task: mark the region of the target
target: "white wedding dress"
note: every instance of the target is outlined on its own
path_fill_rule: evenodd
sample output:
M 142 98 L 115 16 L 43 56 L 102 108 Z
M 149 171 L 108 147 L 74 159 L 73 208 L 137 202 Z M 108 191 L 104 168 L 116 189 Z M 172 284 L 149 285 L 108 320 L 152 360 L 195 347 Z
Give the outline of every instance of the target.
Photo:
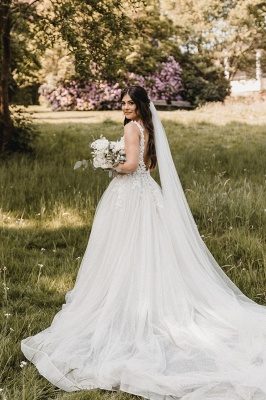
M 171 182 L 167 160 L 172 160 L 170 153 L 160 153 L 165 145 L 157 135 L 156 142 L 162 187 L 157 184 L 146 169 L 143 158 L 144 146 L 144 132 L 138 124 L 141 133 L 139 163 L 138 169 L 134 173 L 117 175 L 110 183 L 98 205 L 89 241 L 74 288 L 66 297 L 66 303 L 55 317 L 50 327 L 39 333 L 22 341 L 22 350 L 25 356 L 36 365 L 41 374 L 58 387 L 66 391 L 100 388 L 110 390 L 120 390 L 154 400 L 170 399 L 195 400 L 266 400 L 266 309 L 246 298 L 216 265 L 201 239 L 188 210 L 182 209 L 184 200 L 181 194 L 176 192 L 177 181 Z M 174 207 L 182 207 L 175 214 L 176 218 L 173 222 Z M 169 190 L 163 185 L 169 177 Z M 156 129 L 160 128 L 159 121 L 154 121 Z

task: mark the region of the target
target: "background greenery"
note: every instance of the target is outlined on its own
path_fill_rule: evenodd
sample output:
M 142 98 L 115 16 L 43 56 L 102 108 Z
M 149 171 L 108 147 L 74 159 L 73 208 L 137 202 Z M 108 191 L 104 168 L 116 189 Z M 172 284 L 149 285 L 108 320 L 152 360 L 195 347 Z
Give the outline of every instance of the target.
M 212 101 L 223 101 L 230 91 L 230 81 L 225 78 L 224 65 L 229 65 L 227 73 L 231 79 L 238 70 L 244 70 L 247 77 L 255 77 L 255 54 L 257 49 L 266 50 L 266 4 L 264 0 L 241 0 L 237 1 L 201 0 L 194 2 L 190 0 L 129 0 L 125 1 L 117 0 L 90 1 L 84 0 L 36 0 L 29 2 L 22 0 L 2 0 L 0 4 L 0 62 L 2 66 L 0 73 L 0 154 L 10 152 L 30 150 L 31 133 L 27 126 L 16 123 L 14 115 L 10 114 L 10 104 L 35 104 L 38 99 L 38 87 L 43 84 L 56 88 L 66 85 L 71 81 L 80 83 L 105 81 L 110 85 L 121 83 L 129 71 L 145 77 L 159 73 L 161 63 L 172 57 L 179 63 L 183 71 L 182 80 L 184 89 L 181 93 L 183 100 L 187 100 L 197 106 Z M 262 51 L 261 65 L 264 72 L 266 63 L 266 52 Z
M 20 349 L 20 340 L 49 326 L 55 313 L 61 308 L 66 291 L 72 288 L 88 240 L 96 206 L 110 179 L 103 171 L 73 171 L 76 160 L 90 157 L 88 145 L 92 138 L 102 134 L 111 139 L 115 139 L 122 135 L 122 113 L 118 111 L 52 113 L 41 107 L 31 108 L 34 113 L 34 123 L 41 135 L 34 141 L 34 153 L 30 155 L 14 154 L 0 164 L 0 220 L 1 230 L 0 253 L 1 282 L 0 349 L 0 399 L 11 400 L 28 400 L 69 399 L 74 400 L 123 398 L 133 397 L 125 394 L 97 391 L 68 394 L 57 389 L 40 376 L 33 365 L 28 364 L 21 369 L 20 364 L 24 359 Z M 266 245 L 265 241 L 266 221 L 266 132 L 266 103 L 239 104 L 231 100 L 224 104 L 207 105 L 194 111 L 160 112 L 169 140 L 174 160 L 195 219 L 204 240 L 223 269 L 245 294 L 258 303 L 266 305 Z M 158 181 L 158 170 L 153 177 Z

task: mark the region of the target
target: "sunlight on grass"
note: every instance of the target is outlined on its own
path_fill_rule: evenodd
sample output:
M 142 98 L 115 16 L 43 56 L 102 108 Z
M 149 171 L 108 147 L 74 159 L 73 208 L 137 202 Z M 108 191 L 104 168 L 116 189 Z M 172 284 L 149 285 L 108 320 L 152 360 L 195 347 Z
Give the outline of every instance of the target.
M 224 104 L 218 103 L 210 103 L 193 111 L 182 110 L 168 111 L 159 111 L 161 120 L 169 120 L 187 125 L 195 123 L 204 122 L 223 126 L 232 122 L 239 122 L 251 125 L 257 125 L 266 124 L 266 102 L 255 101 L 251 104 L 240 103 L 229 98 Z M 51 124 L 74 123 L 84 123 L 86 124 L 101 123 L 107 120 L 120 123 L 123 121 L 123 116 L 122 111 L 82 111 L 52 112 L 49 108 L 42 106 L 30 106 L 27 110 L 32 113 L 35 123 L 47 123 Z
M 85 226 L 89 223 L 84 220 L 84 217 L 80 216 L 75 209 L 66 209 L 61 206 L 59 210 L 55 209 L 52 215 L 43 215 L 40 213 L 36 213 L 35 218 L 27 219 L 23 219 L 23 213 L 20 217 L 18 214 L 10 212 L 4 212 L 0 208 L 0 223 L 3 228 L 23 229 L 34 228 L 44 228 L 52 230 L 57 229 L 63 227 L 69 227 L 73 226 L 80 227 Z
M 60 277 L 52 278 L 46 275 L 45 274 L 45 268 L 43 265 L 42 267 L 39 271 L 37 282 L 40 286 L 40 289 L 46 292 L 50 292 L 54 293 L 55 292 L 60 294 L 64 294 L 67 292 L 66 291 L 70 290 L 72 285 L 73 285 L 73 280 L 71 276 L 71 275 L 65 273 L 60 275 Z

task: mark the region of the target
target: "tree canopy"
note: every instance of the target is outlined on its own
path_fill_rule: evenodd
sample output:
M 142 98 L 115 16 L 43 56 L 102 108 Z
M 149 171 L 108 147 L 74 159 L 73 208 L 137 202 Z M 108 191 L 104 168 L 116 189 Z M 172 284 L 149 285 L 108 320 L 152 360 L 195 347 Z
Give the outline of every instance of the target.
M 180 46 L 187 52 L 192 53 L 205 54 L 217 64 L 223 65 L 226 58 L 230 66 L 230 73 L 232 77 L 238 69 L 246 68 L 249 62 L 251 57 L 255 60 L 254 53 L 257 48 L 266 49 L 266 2 L 261 0 L 200 0 L 196 1 L 190 0 L 161 0 L 161 10 L 172 19 L 178 31 L 177 38 Z
M 39 56 L 59 41 L 66 43 L 66 47 L 74 56 L 76 72 L 86 75 L 101 74 L 111 76 L 119 67 L 119 57 L 114 58 L 115 50 L 123 43 L 129 31 L 130 20 L 127 16 L 121 0 L 78 0 L 74 2 L 67 0 L 1 0 L 0 7 L 0 49 L 1 67 L 0 102 L 0 147 L 1 151 L 15 148 L 20 129 L 15 126 L 10 115 L 9 104 L 10 87 L 23 83 L 27 80 L 34 79 L 34 75 L 39 66 Z M 128 4 L 132 9 L 139 4 L 134 0 L 128 0 Z

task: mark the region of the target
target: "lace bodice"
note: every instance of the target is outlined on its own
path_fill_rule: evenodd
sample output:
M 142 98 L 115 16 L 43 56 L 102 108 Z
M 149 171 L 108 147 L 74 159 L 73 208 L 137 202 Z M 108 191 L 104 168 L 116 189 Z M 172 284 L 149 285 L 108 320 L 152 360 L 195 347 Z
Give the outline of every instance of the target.
M 149 173 L 149 170 L 146 169 L 146 165 L 144 161 L 145 140 L 144 130 L 142 126 L 136 121 L 131 121 L 134 123 L 138 126 L 139 129 L 141 134 L 140 145 L 139 160 L 139 164 L 137 169 L 134 173 L 134 174 L 141 175 Z
M 131 121 L 137 125 L 140 131 L 141 136 L 140 139 L 140 143 L 139 160 L 138 167 L 136 171 L 132 173 L 124 174 L 119 174 L 118 176 L 121 180 L 123 177 L 130 176 L 134 176 L 134 177 L 138 176 L 142 176 L 142 177 L 151 175 L 150 174 L 149 168 L 147 171 L 146 165 L 144 161 L 145 140 L 144 130 L 142 126 L 136 121 Z
M 155 204 L 159 207 L 162 207 L 161 194 L 158 186 L 153 179 L 150 174 L 150 170 L 146 168 L 146 165 L 144 161 L 145 139 L 144 130 L 142 126 L 136 121 L 131 121 L 138 126 L 141 135 L 140 139 L 140 143 L 139 160 L 138 167 L 135 172 L 126 174 L 118 174 L 114 181 L 113 192 L 115 192 L 117 197 L 116 204 L 115 208 L 122 208 L 125 204 L 126 192 L 130 191 L 137 192 L 142 197 L 145 190 L 148 190 L 151 194 Z

